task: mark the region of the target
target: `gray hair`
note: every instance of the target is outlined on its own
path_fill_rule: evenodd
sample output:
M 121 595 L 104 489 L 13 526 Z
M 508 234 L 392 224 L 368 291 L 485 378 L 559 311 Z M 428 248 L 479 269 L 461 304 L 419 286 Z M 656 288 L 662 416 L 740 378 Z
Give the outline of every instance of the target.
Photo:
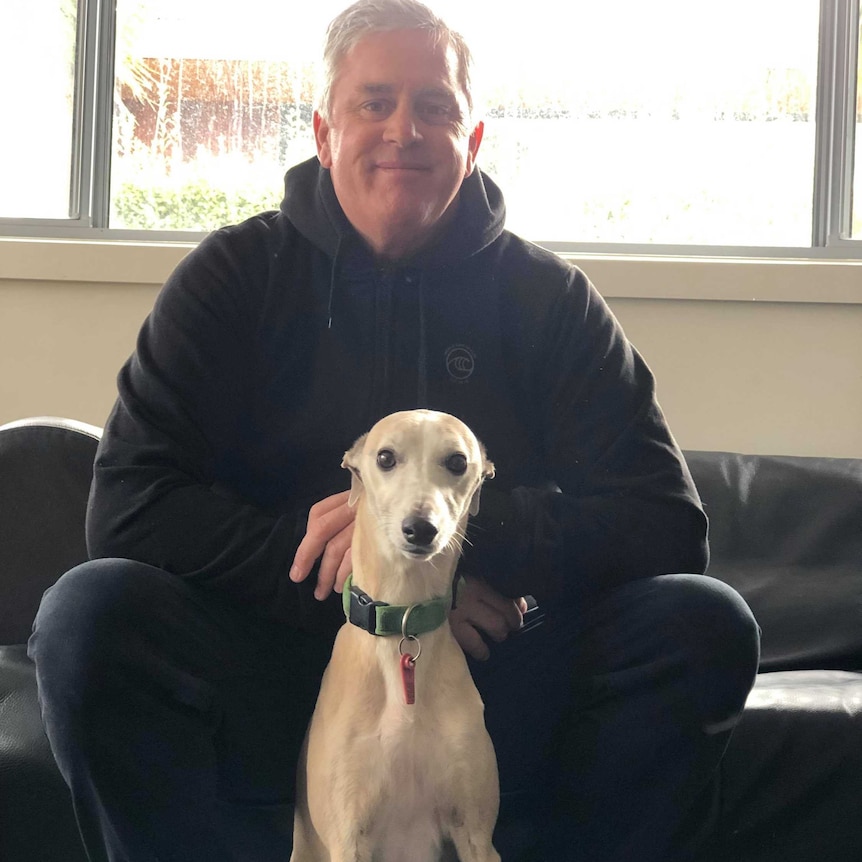
M 436 44 L 448 44 L 454 50 L 457 61 L 457 79 L 465 96 L 471 115 L 473 110 L 473 99 L 471 87 L 472 55 L 462 35 L 451 28 L 429 8 L 416 0 L 358 0 L 332 20 L 328 28 L 324 47 L 322 77 L 318 109 L 324 119 L 330 119 L 333 87 L 341 61 L 361 39 L 373 33 L 402 29 L 425 30 L 432 34 Z

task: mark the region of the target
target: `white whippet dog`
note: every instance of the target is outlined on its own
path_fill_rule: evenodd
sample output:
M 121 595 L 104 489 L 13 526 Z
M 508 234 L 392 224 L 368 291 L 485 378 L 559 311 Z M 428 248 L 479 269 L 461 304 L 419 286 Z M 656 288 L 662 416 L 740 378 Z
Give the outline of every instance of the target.
M 484 723 L 482 702 L 448 622 L 453 580 L 469 514 L 477 513 L 481 483 L 495 473 L 480 444 L 465 423 L 445 413 L 421 410 L 396 413 L 381 420 L 345 454 L 343 464 L 352 474 L 350 504 L 357 507 L 352 546 L 353 573 L 343 591 L 348 622 L 339 630 L 300 757 L 292 862 L 435 862 L 456 857 L 462 862 L 500 862 L 490 840 L 498 813 L 499 791 L 496 757 Z

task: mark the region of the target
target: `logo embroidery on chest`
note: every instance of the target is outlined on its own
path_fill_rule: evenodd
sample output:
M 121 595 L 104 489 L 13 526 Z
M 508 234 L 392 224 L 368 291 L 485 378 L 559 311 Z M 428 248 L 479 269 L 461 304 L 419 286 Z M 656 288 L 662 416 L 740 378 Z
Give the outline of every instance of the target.
M 466 383 L 475 371 L 476 356 L 472 349 L 465 345 L 457 344 L 449 347 L 445 353 L 445 365 L 451 379 L 457 383 Z

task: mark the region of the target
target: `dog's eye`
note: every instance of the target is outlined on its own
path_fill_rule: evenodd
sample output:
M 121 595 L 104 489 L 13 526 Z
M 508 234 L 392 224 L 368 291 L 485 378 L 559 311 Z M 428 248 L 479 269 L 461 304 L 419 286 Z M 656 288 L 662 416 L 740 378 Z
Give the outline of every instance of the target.
M 465 455 L 461 453 L 454 453 L 447 458 L 445 462 L 445 468 L 455 475 L 462 475 L 466 472 L 467 466 L 467 459 Z
M 386 449 L 381 449 L 377 455 L 377 465 L 383 470 L 387 471 L 393 469 L 396 464 L 396 458 L 394 453 L 390 450 Z

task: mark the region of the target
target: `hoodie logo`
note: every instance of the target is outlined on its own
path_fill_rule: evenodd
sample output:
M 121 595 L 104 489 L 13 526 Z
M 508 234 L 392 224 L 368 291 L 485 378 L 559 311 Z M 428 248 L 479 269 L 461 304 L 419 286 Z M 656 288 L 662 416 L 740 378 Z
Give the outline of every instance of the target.
M 475 369 L 475 355 L 471 348 L 464 345 L 452 345 L 445 351 L 445 364 L 450 377 L 455 383 L 466 383 L 473 373 Z

